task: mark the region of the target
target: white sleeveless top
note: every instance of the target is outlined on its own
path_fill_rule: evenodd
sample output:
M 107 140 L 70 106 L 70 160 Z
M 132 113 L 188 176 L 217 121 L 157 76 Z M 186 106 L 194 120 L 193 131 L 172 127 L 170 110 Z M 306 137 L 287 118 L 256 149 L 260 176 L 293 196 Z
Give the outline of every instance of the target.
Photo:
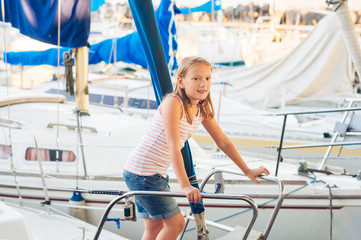
M 162 176 L 166 177 L 168 169 L 171 163 L 168 147 L 165 134 L 163 120 L 158 107 L 158 109 L 150 126 L 136 148 L 130 153 L 124 166 L 124 169 L 137 175 L 146 176 L 157 174 L 161 174 Z M 188 123 L 184 113 L 183 105 L 181 99 L 176 95 L 172 95 L 178 98 L 182 105 L 183 115 L 179 122 L 180 138 L 180 145 L 183 149 L 186 140 L 190 138 L 202 122 L 202 117 L 199 109 L 197 116 L 193 116 L 193 120 L 192 125 Z

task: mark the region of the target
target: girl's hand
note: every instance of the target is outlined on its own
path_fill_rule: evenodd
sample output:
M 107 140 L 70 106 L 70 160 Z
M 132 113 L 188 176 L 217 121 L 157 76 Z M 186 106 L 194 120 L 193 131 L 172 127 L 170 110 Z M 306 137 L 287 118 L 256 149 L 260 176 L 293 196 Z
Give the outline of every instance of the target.
M 248 178 L 257 183 L 260 183 L 260 181 L 256 179 L 256 177 L 262 174 L 269 175 L 269 170 L 263 166 L 262 166 L 260 167 L 259 167 L 255 169 L 248 169 L 250 170 L 246 173 L 245 173 Z
M 182 192 L 186 195 L 189 202 L 194 203 L 199 203 L 202 199 L 201 193 L 200 193 L 199 189 L 192 186 L 187 186 L 182 189 Z

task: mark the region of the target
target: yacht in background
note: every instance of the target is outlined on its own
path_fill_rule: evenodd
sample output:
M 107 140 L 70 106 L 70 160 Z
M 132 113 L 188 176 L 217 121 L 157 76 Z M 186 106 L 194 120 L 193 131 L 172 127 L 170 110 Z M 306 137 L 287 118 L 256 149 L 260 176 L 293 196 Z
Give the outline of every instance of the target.
M 7 201 L 20 202 L 29 206 L 38 207 L 42 204 L 49 205 L 61 211 L 67 212 L 72 209 L 86 209 L 87 221 L 94 224 L 98 223 L 106 205 L 117 195 L 127 191 L 122 175 L 122 167 L 129 152 L 134 148 L 149 124 L 149 120 L 137 115 L 129 116 L 118 107 L 90 104 L 88 110 L 84 111 L 59 93 L 50 93 L 16 90 L 9 87 L 1 87 L 0 121 L 1 127 L 0 150 L 0 198 Z M 361 177 L 359 173 L 353 174 L 341 167 L 332 167 L 322 163 L 322 168 L 301 159 L 295 160 L 257 154 L 247 154 L 242 152 L 242 156 L 250 167 L 265 166 L 285 184 L 285 199 L 268 239 L 292 238 L 297 239 L 324 239 L 330 236 L 342 239 L 357 239 L 360 235 L 359 225 L 361 213 Z M 213 193 L 223 187 L 225 193 L 246 194 L 255 200 L 260 209 L 259 216 L 253 228 L 261 229 L 265 226 L 278 197 L 279 186 L 265 183 L 256 184 L 244 177 L 232 174 L 234 166 L 230 159 L 220 153 L 215 154 L 206 152 L 191 140 L 194 165 L 199 180 L 208 178 L 210 170 L 226 169 L 223 176 L 214 177 L 213 182 L 216 187 L 207 185 L 204 191 Z M 236 202 L 204 200 L 208 219 L 232 226 L 241 224 L 249 219 L 248 205 Z M 107 223 L 106 228 L 130 239 L 139 239 L 142 232 L 142 221 L 135 222 L 121 222 L 119 231 L 114 223 Z M 171 190 L 180 191 L 175 173 L 170 169 L 169 173 Z M 69 201 L 73 195 L 81 193 L 85 206 L 78 206 Z M 111 214 L 109 218 L 118 219 L 124 216 L 123 208 L 119 205 Z M 211 238 L 222 236 L 224 232 L 210 227 Z M 183 199 L 178 201 L 184 213 L 190 204 Z M 194 239 L 194 233 L 191 229 L 184 236 L 188 239 Z M 76 89 L 81 93 L 87 92 L 88 87 Z M 81 98 L 76 104 L 86 100 Z
M 96 233 L 97 227 L 70 216 L 66 216 L 65 214 L 60 214 L 52 212 L 51 208 L 44 206 L 45 209 L 41 210 L 27 207 L 16 204 L 0 202 L 0 238 L 10 240 L 36 240 L 43 240 L 52 239 L 56 240 L 85 239 L 92 239 Z M 102 234 L 102 239 L 117 240 L 125 240 L 125 238 L 105 230 Z
M 92 224 L 97 225 L 106 206 L 117 194 L 127 191 L 122 175 L 122 167 L 127 156 L 141 138 L 150 121 L 137 114 L 131 116 L 115 107 L 90 104 L 88 114 L 83 114 L 79 111 L 74 111 L 74 102 L 67 101 L 63 95 L 39 93 L 33 90 L 19 90 L 10 88 L 8 98 L 6 93 L 7 89 L 3 87 L 0 111 L 2 136 L 0 140 L 0 198 L 15 203 L 21 203 L 27 206 L 40 208 L 43 202 L 60 211 L 68 212 L 72 209 L 86 209 L 86 220 Z M 335 237 L 352 239 L 359 234 L 357 225 L 360 212 L 361 185 L 360 176 L 348 173 L 344 168 L 325 166 L 324 170 L 317 171 L 317 166 L 309 162 L 305 165 L 303 161 L 285 158 L 277 166 L 276 155 L 271 156 L 241 152 L 244 159 L 250 167 L 265 166 L 274 174 L 278 170 L 277 177 L 284 182 L 286 196 L 268 239 L 279 239 L 283 236 L 297 235 L 300 240 L 312 235 L 318 238 L 326 238 L 329 234 L 328 228 L 330 220 L 330 209 L 332 204 L 333 223 Z M 225 193 L 245 194 L 253 198 L 259 206 L 259 217 L 255 224 L 255 229 L 263 229 L 278 197 L 278 186 L 270 184 L 255 184 L 245 177 L 224 173 L 223 178 L 215 177 L 203 190 L 210 193 L 216 191 L 212 183 L 224 185 Z M 235 226 L 249 220 L 248 205 L 237 202 L 220 200 L 204 200 L 208 219 L 220 222 L 229 226 Z M 221 153 L 212 154 L 203 150 L 194 141 L 190 141 L 195 169 L 199 180 L 205 179 L 209 172 L 215 169 L 223 169 L 234 171 L 234 166 L 230 159 Z M 125 237 L 133 239 L 139 238 L 142 231 L 133 231 L 142 228 L 142 221 L 135 222 L 121 222 L 119 231 L 114 223 L 106 223 L 105 228 Z M 85 206 L 78 206 L 69 201 L 72 197 L 75 191 L 79 191 L 84 199 Z M 171 168 L 169 172 L 171 189 L 176 192 L 180 190 L 174 173 Z M 109 218 L 121 218 L 125 215 L 120 204 L 111 214 Z M 224 235 L 225 231 L 210 228 L 212 238 Z M 179 204 L 185 213 L 189 206 L 185 199 L 180 199 Z M 185 239 L 194 239 L 193 231 L 186 231 Z M 319 214 L 317 218 L 311 218 L 316 210 Z M 301 230 L 307 226 L 307 233 Z M 347 224 L 340 224 L 347 219 Z M 330 201 L 331 192 L 333 201 Z

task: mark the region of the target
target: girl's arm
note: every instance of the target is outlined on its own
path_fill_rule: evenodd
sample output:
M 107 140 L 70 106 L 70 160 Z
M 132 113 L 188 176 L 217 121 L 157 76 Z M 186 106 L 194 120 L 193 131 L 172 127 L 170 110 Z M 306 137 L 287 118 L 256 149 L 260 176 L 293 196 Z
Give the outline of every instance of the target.
M 235 164 L 243 171 L 246 176 L 255 182 L 259 183 L 260 181 L 256 179 L 257 176 L 263 174 L 269 175 L 269 170 L 262 166 L 255 169 L 249 169 L 247 165 L 243 160 L 236 148 L 232 142 L 223 132 L 218 124 L 214 118 L 205 118 L 202 123 L 205 128 L 211 136 L 217 145 Z
M 199 203 L 202 199 L 201 195 L 199 190 L 191 185 L 185 170 L 183 159 L 181 152 L 180 145 L 180 136 L 179 123 L 182 116 L 182 107 L 180 101 L 175 97 L 167 97 L 162 103 L 160 111 L 163 119 L 165 133 L 167 141 L 170 157 L 174 171 L 176 175 L 181 188 L 183 193 L 187 196 L 188 201 L 191 202 Z

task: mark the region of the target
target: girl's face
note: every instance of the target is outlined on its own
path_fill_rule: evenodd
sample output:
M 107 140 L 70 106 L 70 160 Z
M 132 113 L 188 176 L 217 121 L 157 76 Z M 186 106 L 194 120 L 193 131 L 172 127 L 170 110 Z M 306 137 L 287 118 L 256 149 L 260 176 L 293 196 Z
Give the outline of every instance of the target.
M 191 67 L 185 76 L 177 78 L 178 83 L 180 88 L 185 90 L 186 95 L 191 101 L 192 105 L 197 105 L 200 100 L 204 100 L 208 95 L 210 91 L 211 83 L 211 66 L 201 63 L 200 63 Z

